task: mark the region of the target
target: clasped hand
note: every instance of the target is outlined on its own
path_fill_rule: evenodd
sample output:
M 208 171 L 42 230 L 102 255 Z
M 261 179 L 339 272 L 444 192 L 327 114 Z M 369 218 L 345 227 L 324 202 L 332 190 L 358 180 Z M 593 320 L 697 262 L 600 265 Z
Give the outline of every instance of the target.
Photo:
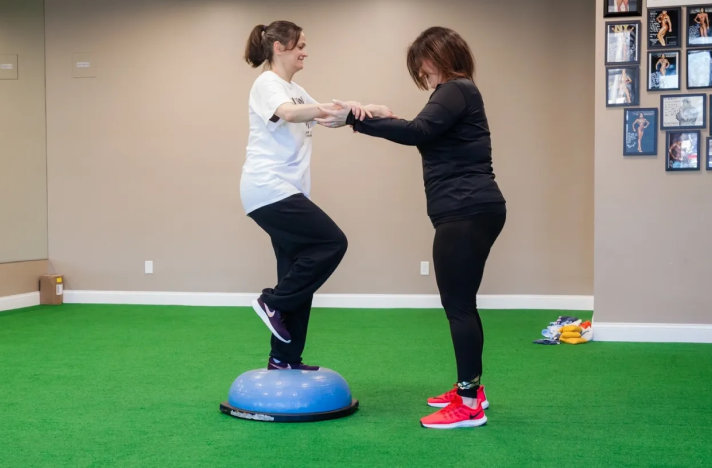
M 333 100 L 333 107 L 320 107 L 319 109 L 327 115 L 327 117 L 314 119 L 318 124 L 330 128 L 335 128 L 345 126 L 349 113 L 353 112 L 355 119 L 363 121 L 366 117 L 373 118 L 373 117 L 382 118 L 397 118 L 386 105 L 369 104 L 363 107 L 360 102 L 352 101 L 345 101 Z

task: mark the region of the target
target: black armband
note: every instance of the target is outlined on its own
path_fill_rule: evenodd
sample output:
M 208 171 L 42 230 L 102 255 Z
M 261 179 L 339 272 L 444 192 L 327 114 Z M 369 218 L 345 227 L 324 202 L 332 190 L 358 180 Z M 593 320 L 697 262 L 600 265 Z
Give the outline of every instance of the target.
M 353 126 L 355 122 L 355 117 L 353 113 L 353 111 L 351 111 L 347 116 L 345 124 L 348 125 Z

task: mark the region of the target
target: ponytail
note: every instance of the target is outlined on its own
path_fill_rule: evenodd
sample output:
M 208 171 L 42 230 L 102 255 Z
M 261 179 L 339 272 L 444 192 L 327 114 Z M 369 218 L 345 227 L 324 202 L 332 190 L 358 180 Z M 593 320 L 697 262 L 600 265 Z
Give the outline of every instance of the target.
M 271 64 L 273 57 L 273 46 L 274 42 L 279 41 L 288 51 L 296 47 L 303 29 L 292 22 L 284 21 L 275 21 L 267 26 L 263 25 L 258 25 L 253 28 L 246 43 L 244 58 L 247 63 L 256 68 L 266 62 Z
M 244 60 L 254 68 L 256 68 L 263 64 L 267 59 L 265 47 L 263 45 L 263 33 L 267 27 L 263 25 L 257 25 L 252 30 L 246 44 Z

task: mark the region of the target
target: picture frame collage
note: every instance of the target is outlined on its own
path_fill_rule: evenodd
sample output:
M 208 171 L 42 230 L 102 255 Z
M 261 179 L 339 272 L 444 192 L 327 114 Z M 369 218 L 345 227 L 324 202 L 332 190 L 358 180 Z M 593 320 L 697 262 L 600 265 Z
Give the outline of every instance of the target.
M 699 171 L 703 165 L 712 172 L 712 136 L 705 137 L 704 149 L 701 140 L 703 131 L 709 130 L 712 135 L 712 100 L 704 90 L 712 88 L 712 0 L 707 4 L 696 4 L 695 0 L 647 0 L 647 8 L 643 9 L 643 0 L 603 0 L 604 18 L 611 18 L 605 24 L 606 107 L 623 108 L 623 156 L 658 156 L 659 132 L 664 132 L 665 163 L 666 171 Z M 660 93 L 660 108 L 641 108 L 641 96 L 643 89 L 649 93 Z M 643 43 L 646 53 L 643 57 Z

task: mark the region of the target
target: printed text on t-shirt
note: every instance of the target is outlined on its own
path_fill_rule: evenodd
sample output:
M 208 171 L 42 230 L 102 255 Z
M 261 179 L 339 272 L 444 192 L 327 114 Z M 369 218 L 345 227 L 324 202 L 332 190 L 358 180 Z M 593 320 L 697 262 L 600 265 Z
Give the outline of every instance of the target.
M 312 122 L 306 122 L 305 124 L 307 128 L 306 135 L 306 137 L 312 137 Z M 297 98 L 292 97 L 291 99 L 295 105 L 304 104 L 305 104 L 305 100 L 301 97 Z

